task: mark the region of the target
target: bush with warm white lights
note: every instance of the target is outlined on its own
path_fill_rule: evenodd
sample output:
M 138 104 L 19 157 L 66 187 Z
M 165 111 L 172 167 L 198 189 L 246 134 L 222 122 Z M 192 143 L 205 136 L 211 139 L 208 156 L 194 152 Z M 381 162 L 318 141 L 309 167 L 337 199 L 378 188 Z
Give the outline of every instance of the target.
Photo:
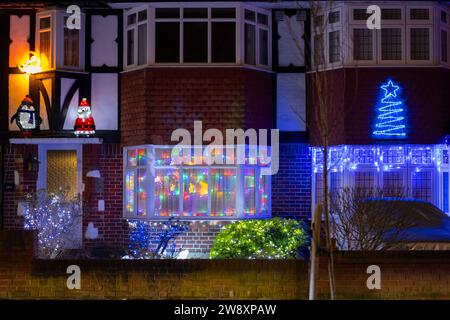
M 244 258 L 257 259 L 283 259 L 296 258 L 300 250 L 306 246 L 309 238 L 307 232 L 301 222 L 290 219 L 272 218 L 274 219 L 256 220 L 247 220 L 235 222 L 228 225 L 219 233 L 215 239 L 209 256 L 214 259 Z

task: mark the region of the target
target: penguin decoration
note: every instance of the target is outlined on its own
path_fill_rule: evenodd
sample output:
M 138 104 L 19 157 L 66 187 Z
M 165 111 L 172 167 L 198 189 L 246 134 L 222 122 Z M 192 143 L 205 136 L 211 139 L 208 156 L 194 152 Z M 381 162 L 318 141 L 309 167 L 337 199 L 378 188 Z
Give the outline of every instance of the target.
M 31 137 L 31 131 L 35 130 L 42 122 L 41 118 L 37 113 L 36 115 L 36 110 L 33 105 L 33 102 L 28 94 L 26 97 L 22 100 L 21 104 L 18 108 L 17 111 L 12 117 L 10 122 L 12 123 L 14 120 L 19 128 L 23 133 L 23 137 Z

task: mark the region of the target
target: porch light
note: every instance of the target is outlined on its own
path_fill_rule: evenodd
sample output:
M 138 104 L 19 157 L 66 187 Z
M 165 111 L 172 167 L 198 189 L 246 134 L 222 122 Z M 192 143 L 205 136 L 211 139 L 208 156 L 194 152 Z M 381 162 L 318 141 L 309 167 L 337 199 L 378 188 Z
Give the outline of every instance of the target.
M 34 74 L 42 71 L 41 62 L 35 52 L 30 52 L 30 57 L 24 64 L 20 65 L 18 65 L 18 67 L 23 73 L 30 74 Z

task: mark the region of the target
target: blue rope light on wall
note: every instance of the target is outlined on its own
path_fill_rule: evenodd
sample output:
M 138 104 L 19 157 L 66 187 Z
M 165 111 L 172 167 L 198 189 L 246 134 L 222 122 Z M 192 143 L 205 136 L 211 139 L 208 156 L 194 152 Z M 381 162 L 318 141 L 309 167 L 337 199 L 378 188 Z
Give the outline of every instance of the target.
M 381 99 L 377 110 L 378 112 L 377 121 L 372 135 L 385 138 L 387 137 L 398 138 L 406 137 L 405 128 L 406 130 L 404 111 L 404 102 L 397 97 L 397 91 L 401 88 L 391 80 L 388 80 L 388 82 L 380 87 L 384 91 L 384 95 Z

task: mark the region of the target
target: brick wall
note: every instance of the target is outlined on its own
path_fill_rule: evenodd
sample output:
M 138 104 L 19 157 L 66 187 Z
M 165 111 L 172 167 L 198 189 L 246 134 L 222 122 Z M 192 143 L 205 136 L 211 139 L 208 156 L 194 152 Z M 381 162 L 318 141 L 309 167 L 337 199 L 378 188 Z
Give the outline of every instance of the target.
M 156 144 L 169 144 L 172 131 L 179 128 L 186 128 L 192 132 L 194 119 L 203 121 L 203 130 L 210 128 L 216 128 L 225 133 L 226 128 L 264 128 L 271 129 L 274 123 L 272 108 L 272 87 L 273 77 L 271 73 L 242 68 L 146 68 L 146 69 L 124 73 L 121 79 L 121 137 L 123 145 Z
M 330 139 L 332 144 L 369 144 L 381 141 L 373 139 L 372 134 L 376 113 L 376 105 L 379 99 L 380 87 L 389 78 L 402 87 L 401 98 L 405 100 L 405 108 L 407 116 L 407 138 L 399 140 L 403 143 L 420 144 L 430 144 L 439 143 L 443 137 L 446 129 L 450 124 L 450 110 L 448 102 L 450 98 L 450 92 L 447 87 L 450 82 L 450 70 L 436 67 L 422 68 L 407 67 L 409 68 L 350 68 L 327 71 L 330 87 L 326 94 L 330 99 L 330 123 L 336 123 L 336 128 L 332 133 Z M 314 95 L 311 95 L 310 123 L 311 127 L 311 144 L 315 145 L 319 144 L 317 126 L 314 125 L 319 123 L 314 117 L 314 108 L 315 102 Z M 310 86 L 314 86 L 314 81 L 310 78 L 308 82 Z
M 308 267 L 306 261 L 296 260 L 51 260 L 33 260 L 33 233 L 22 231 L 0 231 L 0 298 L 13 299 L 21 298 L 32 299 L 217 299 L 306 299 L 308 286 Z M 336 275 L 337 297 L 341 299 L 447 299 L 450 295 L 450 253 L 441 251 L 428 252 L 410 251 L 408 252 L 353 252 L 336 254 Z M 81 269 L 81 290 L 68 290 L 66 286 L 67 277 L 66 270 L 69 265 L 78 265 Z M 368 276 L 366 272 L 367 267 L 374 264 L 381 268 L 381 290 L 368 290 L 366 284 Z M 318 287 L 319 298 L 328 299 L 328 289 L 325 260 L 321 260 Z
M 29 158 L 33 156 L 37 156 L 37 145 L 13 145 L 9 144 L 4 146 L 4 161 L 3 165 L 4 175 L 4 183 L 14 185 L 15 181 L 15 173 L 16 171 L 19 179 L 19 185 L 13 190 L 4 190 L 3 197 L 3 223 L 4 229 L 11 230 L 19 230 L 23 228 L 23 218 L 17 215 L 17 207 L 19 202 L 27 192 L 32 192 L 36 190 L 37 172 L 29 172 L 25 169 L 26 161 Z
M 280 143 L 280 163 L 278 173 L 272 177 L 272 217 L 280 217 L 302 219 L 309 219 L 311 215 L 311 158 L 308 144 L 302 143 Z

